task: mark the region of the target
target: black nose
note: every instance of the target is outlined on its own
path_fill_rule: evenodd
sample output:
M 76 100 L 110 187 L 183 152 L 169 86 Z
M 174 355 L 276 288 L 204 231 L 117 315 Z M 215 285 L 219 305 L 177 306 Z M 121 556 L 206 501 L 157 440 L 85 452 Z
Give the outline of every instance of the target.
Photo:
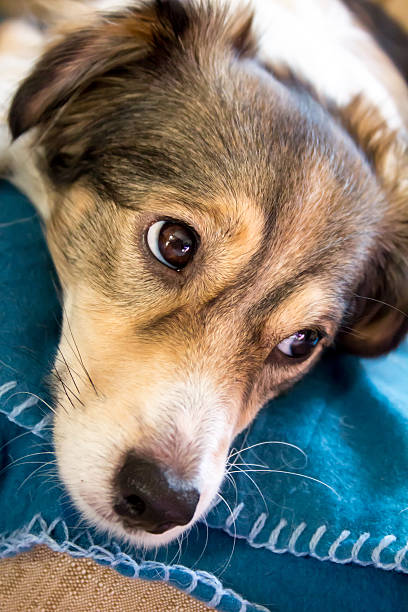
M 187 524 L 193 517 L 200 496 L 196 489 L 186 485 L 158 465 L 140 457 L 133 453 L 129 453 L 116 478 L 115 488 L 118 492 L 114 505 L 114 509 L 122 518 L 125 525 L 142 529 L 154 534 L 160 534 L 176 526 Z

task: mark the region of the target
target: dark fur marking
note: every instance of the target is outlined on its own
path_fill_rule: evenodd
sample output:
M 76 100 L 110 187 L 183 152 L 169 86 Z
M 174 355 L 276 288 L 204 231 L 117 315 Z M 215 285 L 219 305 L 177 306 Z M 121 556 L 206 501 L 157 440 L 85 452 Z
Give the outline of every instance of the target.
M 156 0 L 157 14 L 160 20 L 170 24 L 176 37 L 182 37 L 189 25 L 190 21 L 185 8 L 179 0 Z
M 364 27 L 366 27 L 379 44 L 388 55 L 408 82 L 408 35 L 404 28 L 387 13 L 384 8 L 370 0 L 342 0 L 357 17 Z

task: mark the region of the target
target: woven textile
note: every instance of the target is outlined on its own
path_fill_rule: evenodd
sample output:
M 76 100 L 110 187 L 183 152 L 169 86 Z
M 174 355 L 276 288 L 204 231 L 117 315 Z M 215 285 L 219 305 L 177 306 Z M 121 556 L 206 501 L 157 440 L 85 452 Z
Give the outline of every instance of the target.
M 108 568 L 103 567 L 88 559 L 73 558 L 66 554 L 55 553 L 46 547 L 37 547 L 31 551 L 0 562 L 0 611 L 17 612 L 75 612 L 83 611 L 96 612 L 203 612 L 210 609 L 200 602 L 163 583 L 150 582 L 126 578 Z

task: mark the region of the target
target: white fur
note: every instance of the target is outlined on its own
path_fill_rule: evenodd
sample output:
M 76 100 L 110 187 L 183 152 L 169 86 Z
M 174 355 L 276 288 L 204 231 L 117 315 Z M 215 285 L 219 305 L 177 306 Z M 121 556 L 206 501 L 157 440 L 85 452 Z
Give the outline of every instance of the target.
M 286 65 L 306 79 L 322 94 L 332 99 L 341 106 L 346 105 L 358 94 L 363 94 L 366 99 L 375 105 L 392 128 L 401 128 L 405 120 L 387 84 L 396 79 L 401 92 L 408 93 L 405 84 L 396 69 L 366 31 L 360 27 L 346 7 L 338 0 L 252 0 L 248 3 L 255 11 L 254 26 L 259 42 L 259 56 L 263 61 Z M 233 5 L 242 6 L 242 0 L 222 0 Z
M 21 20 L 12 20 L 4 23 L 0 28 L 0 72 L 1 76 L 0 99 L 0 175 L 9 178 L 22 192 L 26 194 L 44 217 L 48 217 L 49 207 L 49 196 L 50 190 L 37 166 L 36 159 L 37 154 L 32 145 L 35 135 L 34 131 L 24 135 L 12 144 L 7 122 L 8 110 L 15 92 L 22 81 L 27 77 L 43 50 L 45 38 L 37 29 Z
M 145 396 L 132 387 L 133 380 L 126 379 L 129 398 L 137 398 L 137 402 L 129 401 L 126 418 L 118 419 L 114 428 L 111 413 L 117 402 L 114 388 L 103 390 L 103 396 L 94 398 L 87 402 L 86 409 L 76 411 L 73 419 L 70 403 L 61 398 L 55 422 L 54 437 L 60 475 L 77 507 L 91 523 L 118 536 L 125 537 L 136 544 L 151 547 L 165 544 L 176 538 L 206 513 L 214 500 L 224 477 L 228 449 L 234 435 L 229 416 L 232 410 L 224 397 L 223 389 L 216 385 L 205 373 L 197 371 L 153 384 Z M 200 493 L 200 499 L 193 518 L 188 525 L 174 528 L 160 535 L 155 535 L 140 531 L 130 533 L 123 527 L 120 518 L 112 511 L 112 500 L 115 493 L 113 479 L 127 451 L 137 451 L 140 444 L 144 449 L 148 443 L 144 432 L 152 427 L 157 431 L 155 445 L 151 450 L 152 455 L 163 453 L 170 471 L 179 453 L 190 454 L 194 457 L 191 467 L 195 475 L 185 485 L 195 487 Z M 63 333 L 62 354 L 68 355 L 70 350 Z M 165 443 L 170 432 L 174 432 L 177 443 Z

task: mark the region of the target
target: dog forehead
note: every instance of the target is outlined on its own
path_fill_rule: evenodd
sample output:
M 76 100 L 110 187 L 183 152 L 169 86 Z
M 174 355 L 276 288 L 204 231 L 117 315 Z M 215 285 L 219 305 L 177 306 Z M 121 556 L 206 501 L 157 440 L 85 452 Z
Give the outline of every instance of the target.
M 312 137 L 310 132 L 317 129 L 317 104 L 301 110 L 295 96 L 253 60 L 235 60 L 217 55 L 213 64 L 198 65 L 181 54 L 179 66 L 176 60 L 164 70 L 145 71 L 140 67 L 132 79 L 120 76 L 103 79 L 71 105 L 76 120 L 65 134 L 65 150 L 70 151 L 70 137 L 75 136 L 75 148 L 84 143 L 80 161 L 85 173 L 101 185 L 108 185 L 115 196 L 129 202 L 130 186 L 137 193 L 149 191 L 151 184 L 171 185 L 187 193 L 202 191 L 216 195 L 221 190 L 242 189 L 243 184 L 254 196 L 270 191 L 268 182 L 283 173 L 289 183 L 289 172 L 301 163 L 310 147 L 326 136 Z M 101 119 L 95 124 L 95 107 Z
M 244 202 L 250 199 L 270 216 L 275 216 L 282 210 L 288 217 L 295 207 L 297 215 L 309 209 L 311 213 L 323 211 L 326 197 L 331 218 L 337 215 L 332 201 L 340 202 L 344 192 L 357 193 L 360 182 L 368 177 L 362 155 L 347 134 L 321 105 L 306 92 L 291 91 L 248 59 L 246 66 L 221 64 L 219 75 L 208 70 L 202 77 L 194 73 L 190 79 L 168 75 L 149 85 L 149 91 L 137 97 L 131 92 L 121 92 L 109 113 L 110 120 L 92 136 L 92 172 L 99 184 L 110 185 L 114 199 L 136 206 L 140 195 L 146 196 L 155 188 L 163 189 L 172 188 L 193 205 L 201 201 L 231 200 Z M 345 197 L 342 204 L 351 203 L 352 198 Z

